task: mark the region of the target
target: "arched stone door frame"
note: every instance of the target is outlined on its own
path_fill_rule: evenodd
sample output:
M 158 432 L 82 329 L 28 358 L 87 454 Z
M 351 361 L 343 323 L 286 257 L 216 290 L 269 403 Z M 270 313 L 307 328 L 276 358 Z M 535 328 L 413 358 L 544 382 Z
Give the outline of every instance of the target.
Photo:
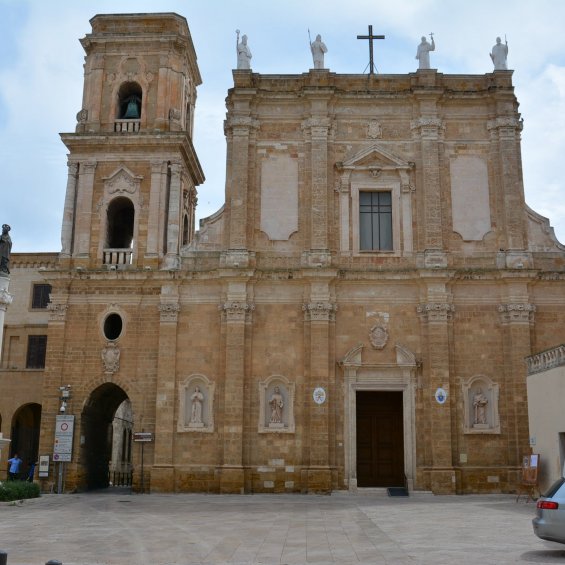
M 359 344 L 348 352 L 340 364 L 344 374 L 344 418 L 345 480 L 350 491 L 357 491 L 357 446 L 356 395 L 357 391 L 401 391 L 403 396 L 404 458 L 404 466 L 408 489 L 413 491 L 416 472 L 416 452 L 415 413 L 416 375 L 417 363 L 414 354 L 402 345 L 396 344 L 396 363 L 392 364 L 387 363 L 377 364 L 364 363 L 362 357 L 364 345 Z

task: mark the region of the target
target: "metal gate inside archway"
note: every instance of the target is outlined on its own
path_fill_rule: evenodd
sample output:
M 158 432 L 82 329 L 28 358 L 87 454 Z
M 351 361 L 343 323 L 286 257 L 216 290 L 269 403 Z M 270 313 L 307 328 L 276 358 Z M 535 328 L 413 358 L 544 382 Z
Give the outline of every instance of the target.
M 112 383 L 105 383 L 93 391 L 87 401 L 82 412 L 81 421 L 81 434 L 84 439 L 81 448 L 81 461 L 83 466 L 87 489 L 91 490 L 116 486 L 131 487 L 132 477 L 131 448 L 132 442 L 133 416 L 130 402 L 125 390 Z

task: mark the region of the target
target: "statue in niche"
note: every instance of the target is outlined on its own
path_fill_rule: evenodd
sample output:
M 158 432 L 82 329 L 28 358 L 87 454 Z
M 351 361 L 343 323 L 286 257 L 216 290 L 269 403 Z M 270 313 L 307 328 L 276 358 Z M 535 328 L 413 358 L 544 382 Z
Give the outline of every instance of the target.
M 197 385 L 194 392 L 190 397 L 192 402 L 191 409 L 191 413 L 190 424 L 202 424 L 202 412 L 204 396 Z
M 314 69 L 324 69 L 324 55 L 328 50 L 325 44 L 322 42 L 320 33 L 316 37 L 315 41 L 310 43 L 311 50 L 313 58 Z
M 489 54 L 492 61 L 494 65 L 494 70 L 507 70 L 507 66 L 508 44 L 506 40 L 504 46 L 501 42 L 501 37 L 496 37 L 496 43 L 493 47 L 491 53 Z
M 270 424 L 283 424 L 283 416 L 284 400 L 279 387 L 275 385 L 273 393 L 270 398 L 269 404 L 271 408 Z
M 419 69 L 430 69 L 430 59 L 429 52 L 435 50 L 435 43 L 433 38 L 433 34 L 430 34 L 431 40 L 431 44 L 427 42 L 426 36 L 422 36 L 421 42 L 418 46 L 417 50 L 416 59 L 419 60 Z
M 236 40 L 237 64 L 237 70 L 250 70 L 250 63 L 252 56 L 251 52 L 247 44 L 247 35 L 243 35 L 240 43 L 239 39 L 240 30 L 236 30 L 237 37 Z
M 473 397 L 474 419 L 474 425 L 481 424 L 487 424 L 487 413 L 488 399 L 483 393 L 481 388 L 478 388 Z
M 11 250 L 12 246 L 12 241 L 10 237 L 9 232 L 12 228 L 7 224 L 2 224 L 2 232 L 0 236 L 0 273 L 10 274 L 9 266 Z

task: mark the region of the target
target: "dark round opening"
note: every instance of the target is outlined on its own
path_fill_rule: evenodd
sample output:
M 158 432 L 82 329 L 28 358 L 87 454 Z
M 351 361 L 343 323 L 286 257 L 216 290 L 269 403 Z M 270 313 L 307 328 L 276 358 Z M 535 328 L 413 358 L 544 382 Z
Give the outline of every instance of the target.
M 105 320 L 104 325 L 104 333 L 105 337 L 109 340 L 116 340 L 120 335 L 122 331 L 123 324 L 121 316 L 115 313 L 111 313 Z

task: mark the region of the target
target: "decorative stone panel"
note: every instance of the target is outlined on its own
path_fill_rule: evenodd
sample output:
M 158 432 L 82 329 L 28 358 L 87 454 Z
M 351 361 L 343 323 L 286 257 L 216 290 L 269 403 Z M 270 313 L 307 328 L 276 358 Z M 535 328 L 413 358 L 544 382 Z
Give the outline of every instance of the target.
M 120 358 L 121 354 L 120 350 L 118 346 L 115 342 L 109 341 L 106 345 L 101 352 L 101 357 L 103 366 L 103 370 L 106 375 L 111 375 L 119 370 L 120 364 Z

